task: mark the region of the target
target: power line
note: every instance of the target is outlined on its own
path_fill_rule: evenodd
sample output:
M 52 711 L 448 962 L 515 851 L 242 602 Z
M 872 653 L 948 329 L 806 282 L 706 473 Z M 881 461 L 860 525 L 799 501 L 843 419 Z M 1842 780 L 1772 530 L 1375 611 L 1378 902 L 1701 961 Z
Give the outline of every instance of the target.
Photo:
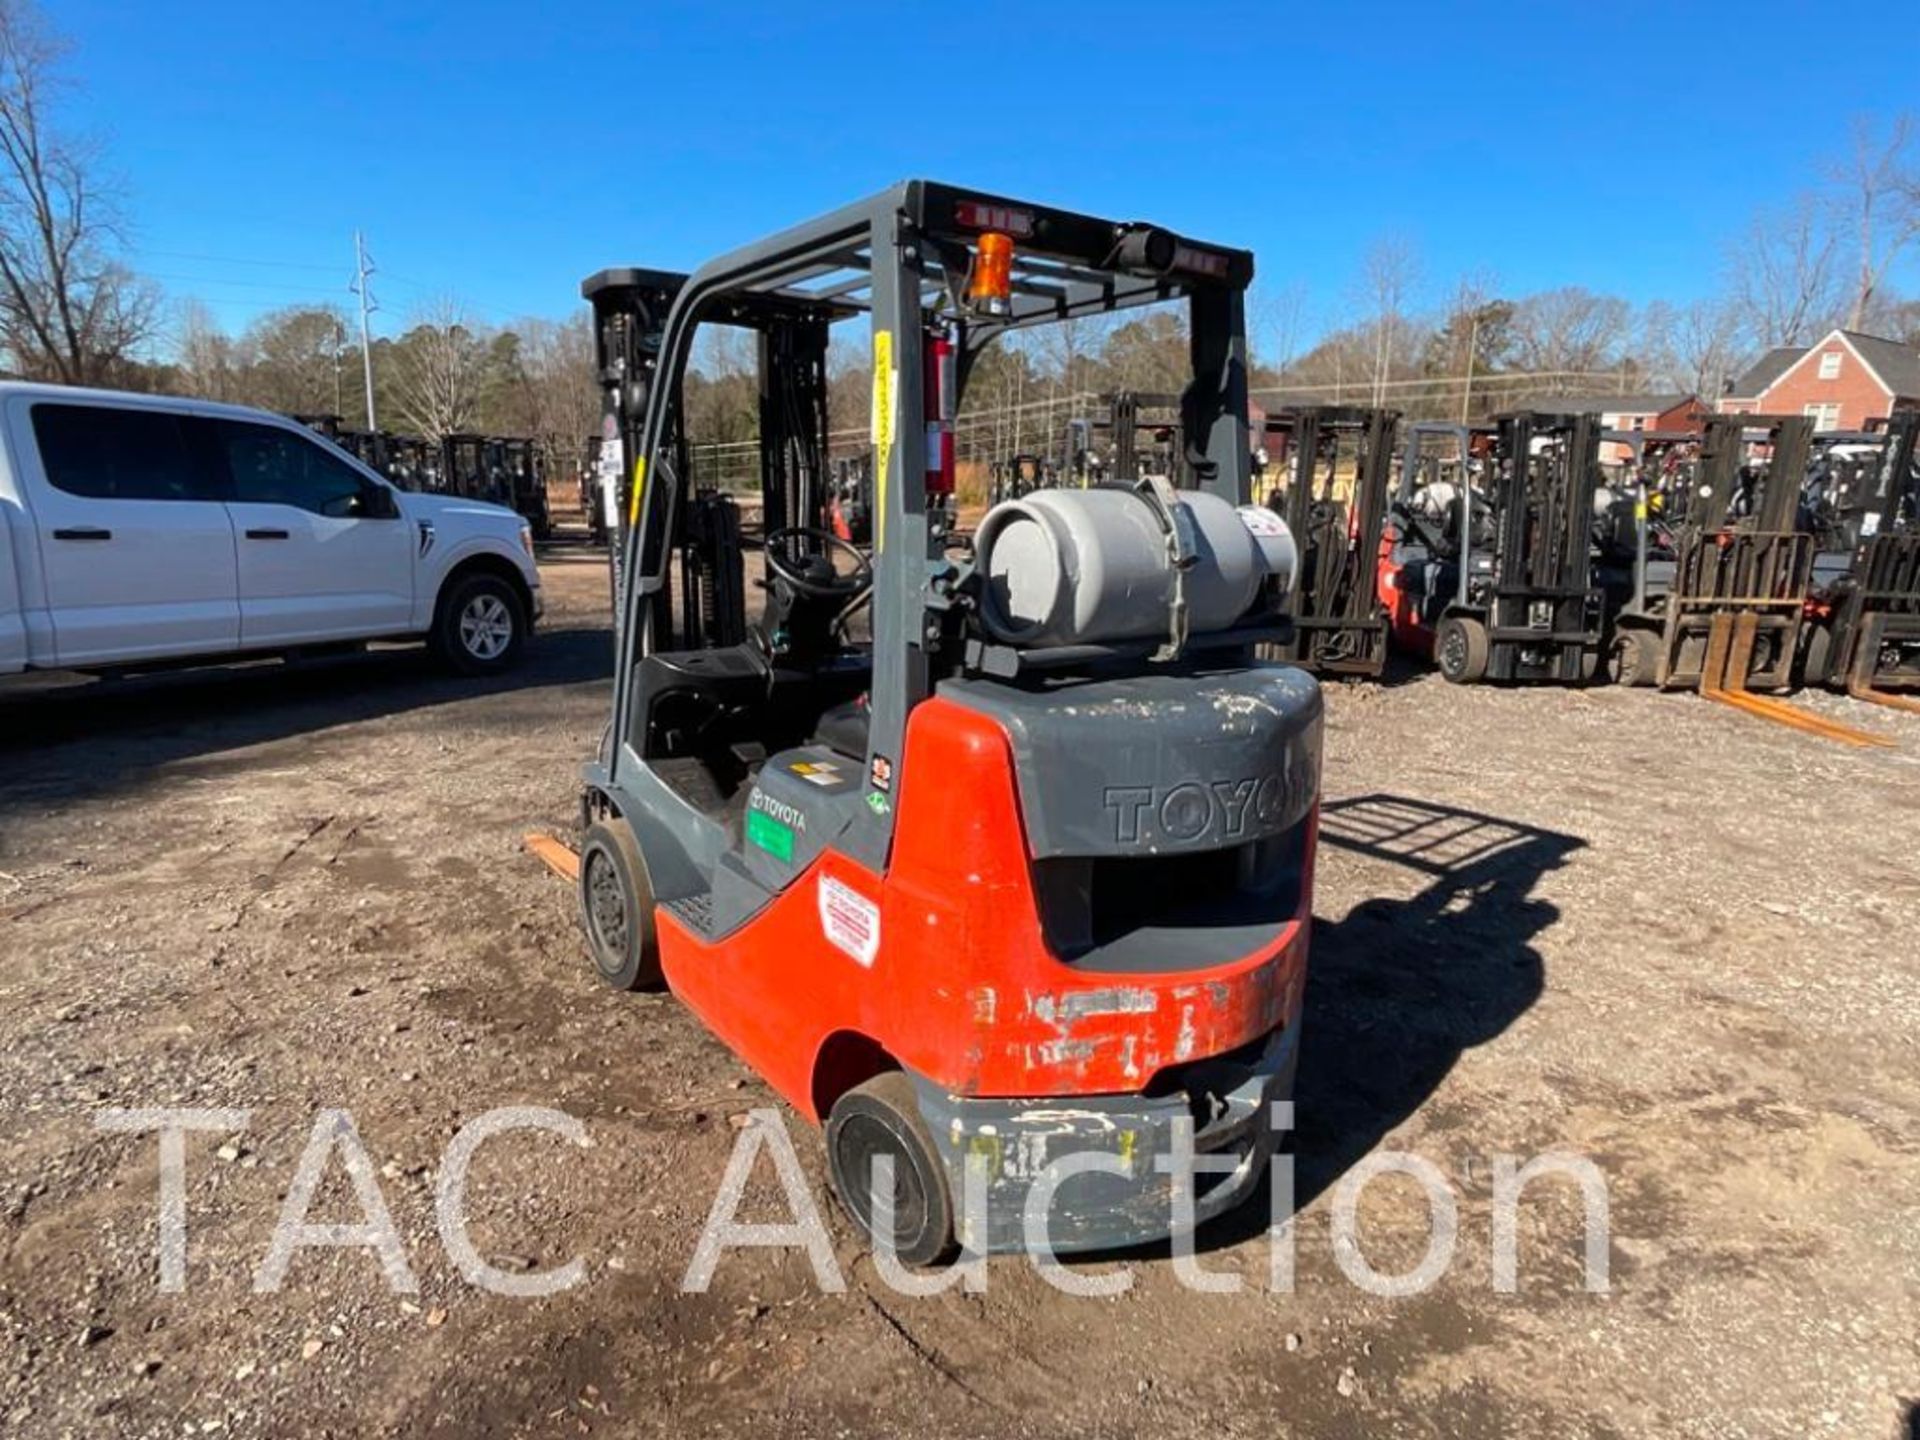
M 293 269 L 335 274 L 338 266 L 257 258 L 226 256 L 193 252 L 186 252 L 134 247 L 133 253 L 137 255 L 209 263 L 279 269 Z

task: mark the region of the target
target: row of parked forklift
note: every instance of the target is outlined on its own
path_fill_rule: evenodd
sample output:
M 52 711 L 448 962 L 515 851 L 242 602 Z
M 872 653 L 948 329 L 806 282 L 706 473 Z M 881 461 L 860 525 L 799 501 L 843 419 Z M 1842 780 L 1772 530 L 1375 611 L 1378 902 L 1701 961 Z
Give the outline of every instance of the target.
M 1627 685 L 1696 690 L 1805 727 L 1830 729 L 1753 694 L 1827 685 L 1872 702 L 1915 708 L 1917 701 L 1888 692 L 1920 687 L 1920 412 L 1899 412 L 1879 431 L 1816 434 L 1808 417 L 1733 415 L 1710 418 L 1702 433 L 1609 432 L 1595 415 L 1515 411 L 1483 425 L 1406 422 L 1390 410 L 1306 406 L 1269 415 L 1253 435 L 1255 476 L 1268 506 L 1284 517 L 1302 555 L 1287 606 L 1293 633 L 1270 652 L 1322 674 L 1379 676 L 1390 648 L 1434 664 L 1448 680 L 1584 684 L 1604 677 Z M 1191 484 L 1176 395 L 1107 396 L 1104 415 L 1073 422 L 1059 458 L 1020 456 L 992 468 L 996 503 L 1050 487 L 1167 476 L 1177 487 Z
M 551 517 L 548 503 L 546 458 L 539 443 L 527 438 L 455 433 L 436 440 L 384 431 L 370 431 L 346 426 L 338 415 L 300 415 L 293 417 L 330 439 L 403 490 L 454 494 L 502 505 L 519 512 L 528 522 L 538 542 L 551 538 Z

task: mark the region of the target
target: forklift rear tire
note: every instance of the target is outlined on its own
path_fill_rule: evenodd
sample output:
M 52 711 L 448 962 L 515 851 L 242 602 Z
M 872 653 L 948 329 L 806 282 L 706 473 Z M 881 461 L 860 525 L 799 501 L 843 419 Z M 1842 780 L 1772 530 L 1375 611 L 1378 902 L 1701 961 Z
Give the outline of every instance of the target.
M 658 989 L 663 982 L 653 918 L 653 897 L 645 866 L 628 825 L 617 820 L 596 822 L 587 829 L 581 846 L 578 891 L 582 923 L 597 973 L 608 984 L 620 990 Z
M 882 1154 L 892 1157 L 893 1251 L 904 1264 L 927 1267 L 946 1257 L 954 1245 L 952 1206 L 943 1166 L 916 1104 L 911 1080 L 903 1073 L 893 1070 L 874 1077 L 843 1094 L 830 1109 L 826 1129 L 829 1176 L 837 1199 L 863 1234 L 872 1242 L 872 1158 Z
M 1463 616 L 1448 616 L 1441 620 L 1435 632 L 1434 653 L 1436 662 L 1444 679 L 1455 684 L 1475 683 L 1485 678 L 1489 657 L 1489 644 L 1485 628 L 1479 621 Z
M 1643 630 L 1623 630 L 1617 634 L 1612 647 L 1612 678 L 1616 684 L 1628 687 L 1647 687 L 1655 683 L 1658 659 L 1656 643 L 1652 634 Z

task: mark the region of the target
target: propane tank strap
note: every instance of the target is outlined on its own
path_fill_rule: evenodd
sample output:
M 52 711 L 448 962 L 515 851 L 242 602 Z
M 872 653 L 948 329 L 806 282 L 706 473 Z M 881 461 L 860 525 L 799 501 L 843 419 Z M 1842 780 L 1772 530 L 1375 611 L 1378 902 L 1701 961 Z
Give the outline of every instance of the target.
M 1158 661 L 1176 660 L 1183 651 L 1189 635 L 1189 613 L 1186 592 L 1186 572 L 1197 562 L 1198 550 L 1196 532 L 1191 512 L 1167 477 L 1147 476 L 1136 482 L 1135 488 L 1150 504 L 1163 529 L 1173 581 L 1169 604 L 1168 642 L 1157 650 L 1152 658 Z

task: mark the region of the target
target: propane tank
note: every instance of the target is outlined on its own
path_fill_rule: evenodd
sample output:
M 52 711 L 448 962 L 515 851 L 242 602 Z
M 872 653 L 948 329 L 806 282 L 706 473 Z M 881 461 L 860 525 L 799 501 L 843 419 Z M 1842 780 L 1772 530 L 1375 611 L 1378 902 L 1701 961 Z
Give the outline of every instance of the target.
M 1083 490 L 1044 490 L 994 506 L 976 533 L 976 569 L 984 581 L 979 615 L 990 636 L 1003 643 L 1021 646 L 1097 644 L 1167 635 L 1176 576 L 1162 515 L 1152 500 L 1131 488 L 1108 487 Z M 1209 492 L 1180 492 L 1176 501 L 1191 521 L 1196 559 L 1183 578 L 1189 634 L 1229 629 L 1251 610 L 1269 579 L 1290 587 L 1298 556 L 1294 540 L 1280 516 L 1253 506 L 1238 508 Z

